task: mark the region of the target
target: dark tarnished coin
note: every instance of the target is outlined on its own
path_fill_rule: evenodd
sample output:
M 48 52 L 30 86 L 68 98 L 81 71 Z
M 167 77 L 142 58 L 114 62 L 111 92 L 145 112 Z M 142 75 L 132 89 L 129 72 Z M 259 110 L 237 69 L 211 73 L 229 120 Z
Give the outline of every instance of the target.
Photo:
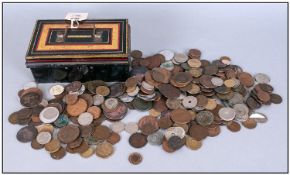
M 110 136 L 110 137 L 107 138 L 107 142 L 111 143 L 113 145 L 119 142 L 121 138 L 119 134 L 115 132 L 112 132 Z
M 142 162 L 142 158 L 143 159 L 141 154 L 136 152 L 130 154 L 128 159 L 131 164 L 136 165 L 140 164 Z
M 278 104 L 282 103 L 282 97 L 280 95 L 276 94 L 270 94 L 270 101 L 275 104 Z
M 184 147 L 185 141 L 186 140 L 179 138 L 181 137 L 175 136 L 171 136 L 173 137 L 170 137 L 168 141 L 168 145 L 171 149 L 176 150 L 180 149 L 183 145 Z
M 77 138 L 77 139 L 72 142 L 68 143 L 67 146 L 71 148 L 75 148 L 80 146 L 83 141 L 84 140 L 80 137 Z
M 209 65 L 205 67 L 204 68 L 204 74 L 207 75 L 215 75 L 218 71 L 218 67 L 215 65 Z
M 93 126 L 92 125 L 89 125 L 85 126 L 79 126 L 80 132 L 80 136 L 84 138 L 88 137 L 92 134 L 93 130 Z
M 9 115 L 8 120 L 11 124 L 17 124 L 18 122 L 18 112 L 13 112 L 13 113 Z
M 76 92 L 81 88 L 82 84 L 80 81 L 75 81 L 71 83 L 66 86 L 65 89 L 67 92 Z
M 264 91 L 269 93 L 273 92 L 274 89 L 271 85 L 263 83 L 262 84 L 258 84 L 260 88 Z
M 59 115 L 59 116 L 55 122 L 54 120 L 54 125 L 59 128 L 61 128 L 68 125 L 69 121 L 68 117 L 66 116 L 68 115 L 63 114 Z
M 131 57 L 135 58 L 139 59 L 137 58 L 142 58 L 142 52 L 139 50 L 134 50 L 130 53 Z
M 26 90 L 23 90 L 25 91 L 21 94 L 20 101 L 20 102 L 23 106 L 28 107 L 32 107 L 37 106 L 41 103 L 43 95 L 41 90 L 37 88 L 30 88 Z
M 190 136 L 198 141 L 202 140 L 208 136 L 208 129 L 205 127 L 198 125 L 193 125 L 189 128 L 189 132 Z
M 197 123 L 203 126 L 207 126 L 211 124 L 214 120 L 214 116 L 211 112 L 207 111 L 202 111 L 198 112 L 195 119 L 196 119 Z
M 175 98 L 179 97 L 180 93 L 181 94 L 180 90 L 179 90 L 173 86 L 169 84 L 160 84 L 162 85 L 158 85 L 160 86 L 158 87 L 161 94 L 165 96 L 167 98 Z
M 125 90 L 125 87 L 123 83 L 117 82 L 119 83 L 115 83 L 110 86 L 109 85 L 110 90 L 110 94 L 109 97 L 118 97 L 124 94 Z
M 252 97 L 248 97 L 248 100 L 247 98 L 246 103 L 250 109 L 257 109 L 261 107 L 261 105 Z
M 33 126 L 26 126 L 22 128 L 17 132 L 17 136 L 16 136 L 18 141 L 23 142 L 23 143 L 30 142 L 36 137 L 38 132 L 36 128 Z
M 66 152 L 65 148 L 61 147 L 59 150 L 53 153 L 50 153 L 51 157 L 56 160 L 62 159 L 66 154 Z
M 146 136 L 140 133 L 135 133 L 131 135 L 129 139 L 129 142 L 132 147 L 136 148 L 140 148 L 144 147 L 147 143 L 147 139 Z
M 67 144 L 74 141 L 76 139 L 77 139 L 80 133 L 80 131 L 78 127 L 74 125 L 70 125 L 72 124 L 65 126 L 60 129 L 57 135 L 58 139 L 63 143 Z
M 153 105 L 151 101 L 146 101 L 140 98 L 135 98 L 132 102 L 132 104 L 134 108 L 135 109 L 141 111 L 146 111 L 151 109 Z

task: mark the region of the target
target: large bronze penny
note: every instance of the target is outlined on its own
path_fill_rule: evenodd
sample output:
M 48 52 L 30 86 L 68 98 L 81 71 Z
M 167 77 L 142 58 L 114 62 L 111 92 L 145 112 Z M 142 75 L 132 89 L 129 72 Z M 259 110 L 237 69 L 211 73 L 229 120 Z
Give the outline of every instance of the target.
M 136 148 L 140 148 L 144 147 L 147 143 L 147 139 L 145 135 L 141 133 L 135 133 L 131 135 L 129 139 L 129 143 L 132 147 Z
M 146 135 L 149 135 L 153 133 L 159 129 L 158 123 L 158 119 L 157 121 L 156 117 L 149 116 L 145 116 L 141 118 L 138 123 L 138 126 L 142 133 Z
M 77 139 L 80 133 L 80 131 L 78 127 L 74 125 L 70 125 L 72 124 L 65 126 L 59 130 L 59 131 L 57 135 L 58 139 L 63 143 L 67 144 L 74 141 L 76 139 Z

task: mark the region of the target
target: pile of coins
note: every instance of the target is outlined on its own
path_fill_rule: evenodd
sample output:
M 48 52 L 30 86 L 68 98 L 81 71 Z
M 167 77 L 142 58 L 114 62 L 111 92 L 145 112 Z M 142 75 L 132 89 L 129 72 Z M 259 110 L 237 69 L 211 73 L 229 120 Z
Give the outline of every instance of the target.
M 17 132 L 17 139 L 21 142 L 31 142 L 31 147 L 35 149 L 45 149 L 53 159 L 60 159 L 65 156 L 66 152 L 77 153 L 86 158 L 94 154 L 105 159 L 114 153 L 114 145 L 120 141 L 122 131 L 127 131 L 130 135 L 128 142 L 133 148 L 141 148 L 148 144 L 161 147 L 165 151 L 171 153 L 185 146 L 191 150 L 196 150 L 202 147 L 202 142 L 205 138 L 220 135 L 220 126 L 225 126 L 230 132 L 237 132 L 241 130 L 241 125 L 249 129 L 255 128 L 258 123 L 265 123 L 268 119 L 264 114 L 254 111 L 263 105 L 278 104 L 282 102 L 282 98 L 273 92 L 269 76 L 259 73 L 253 76 L 245 71 L 239 66 L 231 64 L 231 59 L 225 55 L 211 62 L 201 58 L 201 51 L 197 49 L 190 49 L 188 54 L 176 53 L 166 49 L 155 55 L 143 58 L 143 53 L 136 49 L 130 54 L 133 59 L 131 63 L 131 77 L 124 82 L 106 83 L 100 80 L 91 81 L 83 83 L 76 81 L 65 85 L 53 85 L 48 92 L 55 97 L 47 101 L 43 97 L 43 93 L 33 81 L 27 84 L 18 93 L 20 103 L 25 107 L 9 115 L 9 121 L 13 124 L 26 125 Z M 121 120 L 126 116 L 128 110 L 148 111 L 148 115 L 144 116 L 138 121 L 132 121 L 124 124 Z M 135 165 L 140 163 L 143 159 L 141 154 L 134 152 L 128 156 L 129 162 Z M 102 123 L 106 120 L 112 123 L 108 126 Z

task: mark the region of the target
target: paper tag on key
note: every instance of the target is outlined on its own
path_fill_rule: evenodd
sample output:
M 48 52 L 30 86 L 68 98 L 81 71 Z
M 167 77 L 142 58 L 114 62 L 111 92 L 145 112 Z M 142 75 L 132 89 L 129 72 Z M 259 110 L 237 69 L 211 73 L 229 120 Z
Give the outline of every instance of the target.
M 87 19 L 88 15 L 88 13 L 67 13 L 66 17 L 65 18 L 66 20 L 70 20 L 71 22 L 71 28 L 78 28 L 79 24 L 79 21 L 82 21 Z

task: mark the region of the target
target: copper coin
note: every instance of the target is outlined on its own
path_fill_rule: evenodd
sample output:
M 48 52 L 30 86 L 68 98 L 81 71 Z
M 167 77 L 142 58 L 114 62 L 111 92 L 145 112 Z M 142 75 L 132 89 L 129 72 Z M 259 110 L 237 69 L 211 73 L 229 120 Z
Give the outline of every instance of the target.
M 85 94 L 81 94 L 79 97 L 83 99 L 87 102 L 88 107 L 91 107 L 93 105 L 94 101 L 93 96 L 89 95 L 91 94 L 83 93 Z
M 162 112 L 167 110 L 166 104 L 165 100 L 161 98 L 160 100 L 154 101 L 153 106 L 154 109 L 159 112 Z
M 110 95 L 108 96 L 113 97 L 118 97 L 122 95 L 125 91 L 125 87 L 123 83 L 120 82 L 112 84 L 109 88 L 110 88 Z
M 191 59 L 200 59 L 201 55 L 201 51 L 197 49 L 190 49 L 188 55 Z
M 67 92 L 74 92 L 78 91 L 81 87 L 82 86 L 81 82 L 77 81 L 75 81 L 71 83 L 66 86 L 65 89 Z
M 203 107 L 207 105 L 208 101 L 208 98 L 206 96 L 202 95 L 198 95 L 197 97 L 196 95 L 197 102 L 197 106 Z
M 76 139 L 77 139 L 80 133 L 80 131 L 78 127 L 74 125 L 70 125 L 72 124 L 65 126 L 60 129 L 57 135 L 58 139 L 63 143 L 67 144 L 74 141 Z
M 183 109 L 176 109 L 172 111 L 171 114 L 171 118 L 175 123 L 184 124 L 188 123 L 190 122 L 192 117 L 190 113 L 187 110 Z
M 264 91 L 270 93 L 274 91 L 272 90 L 274 90 L 272 86 L 268 84 L 262 83 L 263 84 L 259 84 L 259 87 Z
M 254 85 L 254 79 L 251 74 L 250 74 L 246 72 L 241 72 L 238 76 L 239 81 L 240 79 L 241 84 L 242 84 L 247 87 L 250 87 Z
M 26 126 L 22 128 L 17 132 L 17 136 L 16 136 L 18 141 L 25 143 L 27 142 L 31 142 L 37 135 L 37 131 L 35 127 L 31 126 Z
M 164 68 L 155 68 L 151 71 L 152 77 L 156 82 L 161 83 L 169 83 L 169 81 L 171 76 L 171 72 Z
M 17 124 L 18 122 L 18 112 L 13 112 L 13 113 L 9 115 L 8 120 L 11 124 Z
M 161 94 L 165 96 L 167 98 L 175 98 L 179 97 L 180 93 L 180 90 L 179 90 L 173 86 L 169 84 L 161 84 L 158 88 Z
M 59 150 L 61 146 L 61 144 L 59 140 L 57 139 L 52 139 L 49 143 L 45 144 L 45 150 L 51 153 L 53 153 Z
M 282 97 L 280 95 L 276 94 L 270 94 L 270 101 L 275 104 L 278 104 L 282 103 Z
M 80 132 L 80 136 L 84 138 L 91 136 L 92 132 L 93 134 L 93 128 L 94 130 L 92 123 L 91 125 L 83 126 L 79 126 Z
M 158 122 L 158 121 L 155 117 L 149 116 L 145 116 L 141 118 L 138 123 L 138 126 L 143 134 L 148 135 L 152 134 L 153 133 L 159 129 Z
M 220 134 L 221 130 L 220 131 L 220 127 L 221 126 L 217 125 L 212 124 L 212 125 L 207 126 L 208 132 L 208 136 L 213 137 L 214 137 Z
M 92 106 L 88 108 L 87 111 L 88 112 L 92 114 L 94 119 L 96 119 L 100 117 L 101 115 L 101 108 L 100 108 L 96 106 Z
M 139 59 L 137 58 L 142 58 L 142 52 L 139 50 L 134 50 L 133 51 L 132 50 L 130 54 L 131 56 L 131 57 L 135 58 Z
M 236 132 L 240 131 L 241 127 L 240 124 L 234 121 L 231 121 L 228 125 L 227 123 L 227 127 L 230 131 L 234 132 Z
M 82 113 L 86 111 L 88 106 L 86 101 L 83 99 L 81 98 L 80 97 L 76 103 L 71 105 L 67 105 L 67 111 L 69 115 L 74 117 L 78 116 Z
M 74 140 L 74 141 L 67 144 L 68 147 L 73 148 L 79 147 L 83 141 L 84 140 L 80 137 L 78 137 L 78 138 Z
M 158 121 L 158 126 L 163 129 L 166 129 L 172 126 L 173 122 L 171 120 L 170 116 L 165 116 L 161 117 Z
M 262 91 L 258 91 L 257 94 L 256 94 L 259 99 L 260 100 L 265 103 L 271 100 L 269 99 L 271 98 L 269 93 L 266 92 L 261 90 Z
M 207 75 L 202 75 L 199 79 L 199 83 L 203 86 L 207 88 L 215 88 L 216 86 L 212 83 L 211 79 L 212 81 L 213 76 Z
M 128 78 L 125 82 L 125 86 L 128 88 L 136 87 L 137 85 L 137 81 L 135 77 L 132 77 Z
M 70 148 L 74 151 L 72 152 L 81 153 L 79 154 L 84 153 L 88 148 L 89 150 L 89 146 L 90 147 L 86 141 L 82 141 L 84 142 L 81 142 L 80 146 L 79 146 L 75 148 Z
M 98 94 L 104 96 L 108 96 L 110 93 L 110 89 L 106 86 L 98 86 L 96 89 L 96 94 Z
M 198 125 L 193 125 L 189 128 L 189 132 L 190 136 L 198 141 L 205 139 L 208 135 L 208 129 L 205 127 Z
M 136 148 L 140 148 L 144 147 L 147 143 L 147 139 L 145 135 L 140 133 L 135 133 L 131 135 L 129 139 L 129 142 L 132 147 Z
M 111 132 L 111 131 L 107 126 L 101 125 L 99 126 L 97 126 L 94 131 L 92 135 L 95 139 L 100 140 L 106 140 L 109 136 L 110 138 Z
M 141 163 L 143 159 L 141 154 L 136 152 L 130 154 L 128 159 L 131 164 L 136 165 L 140 164 Z
M 249 118 L 249 119 L 243 122 L 242 123 L 243 126 L 249 129 L 252 129 L 256 127 L 257 125 L 257 121 L 256 123 L 255 119 Z
M 198 141 L 189 136 L 187 136 L 186 139 L 186 145 L 189 149 L 194 150 L 198 150 L 200 147 L 201 149 L 202 143 L 201 141 Z
M 76 94 L 67 94 L 64 98 L 65 102 L 69 105 L 71 105 L 76 103 L 78 99 L 78 95 Z
M 66 151 L 62 146 L 59 150 L 53 153 L 50 153 L 51 157 L 56 160 L 62 159 L 66 154 Z
M 110 135 L 111 136 L 107 138 L 107 142 L 111 143 L 113 145 L 119 142 L 121 138 L 119 134 L 115 132 L 111 132 L 113 133 Z
M 40 144 L 35 140 L 37 139 L 33 139 L 31 143 L 31 147 L 36 150 L 42 149 L 44 146 L 45 145 Z

